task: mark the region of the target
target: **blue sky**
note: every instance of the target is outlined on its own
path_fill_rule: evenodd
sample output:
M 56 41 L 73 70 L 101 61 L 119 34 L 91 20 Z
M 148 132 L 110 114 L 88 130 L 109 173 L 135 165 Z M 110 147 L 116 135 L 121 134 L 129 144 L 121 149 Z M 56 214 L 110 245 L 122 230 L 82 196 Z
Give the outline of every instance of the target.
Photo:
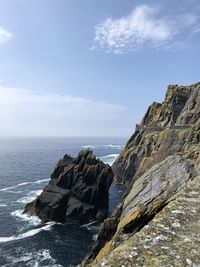
M 186 85 L 200 81 L 199 69 L 200 55 L 200 2 L 196 0 L 181 0 L 177 1 L 167 0 L 160 1 L 108 0 L 56 0 L 0 0 L 0 104 L 1 136 L 128 136 L 132 133 L 134 126 L 141 118 L 149 105 L 154 101 L 162 101 L 168 84 L 181 84 Z

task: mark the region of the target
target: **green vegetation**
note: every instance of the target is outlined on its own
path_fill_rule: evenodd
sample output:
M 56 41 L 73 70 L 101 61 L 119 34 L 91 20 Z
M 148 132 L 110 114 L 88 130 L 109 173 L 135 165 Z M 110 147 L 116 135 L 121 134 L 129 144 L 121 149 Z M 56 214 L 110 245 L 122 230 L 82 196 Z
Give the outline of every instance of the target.
M 144 180 L 142 185 L 143 187 L 144 190 L 148 184 L 148 181 L 146 180 Z

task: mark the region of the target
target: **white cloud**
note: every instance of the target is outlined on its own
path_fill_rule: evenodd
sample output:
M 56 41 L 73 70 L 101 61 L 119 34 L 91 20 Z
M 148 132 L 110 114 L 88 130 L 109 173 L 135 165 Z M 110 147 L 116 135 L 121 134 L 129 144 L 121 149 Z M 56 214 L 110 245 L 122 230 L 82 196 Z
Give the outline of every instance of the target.
M 96 26 L 95 31 L 94 44 L 92 48 L 94 50 L 104 49 L 107 52 L 111 52 L 117 54 L 122 54 L 129 51 L 135 51 L 139 49 L 143 49 L 147 47 L 158 49 L 163 49 L 167 48 L 172 47 L 177 43 L 181 44 L 181 40 L 175 40 L 175 36 L 177 36 L 182 30 L 192 26 L 197 22 L 197 16 L 190 14 L 186 14 L 170 16 L 161 16 L 158 9 L 152 6 L 144 5 L 139 5 L 134 9 L 130 15 L 118 19 L 108 18 L 100 24 Z
M 34 91 L 0 86 L 0 113 L 1 129 L 0 136 L 7 136 L 72 136 L 123 136 L 127 134 L 130 123 L 127 123 L 127 111 L 125 107 L 117 105 L 81 98 L 77 98 L 66 95 L 52 94 L 43 94 Z
M 200 32 L 200 25 L 197 25 L 194 29 L 193 34 L 199 34 Z
M 11 33 L 2 27 L 0 25 L 0 45 L 6 42 L 13 36 L 12 33 Z

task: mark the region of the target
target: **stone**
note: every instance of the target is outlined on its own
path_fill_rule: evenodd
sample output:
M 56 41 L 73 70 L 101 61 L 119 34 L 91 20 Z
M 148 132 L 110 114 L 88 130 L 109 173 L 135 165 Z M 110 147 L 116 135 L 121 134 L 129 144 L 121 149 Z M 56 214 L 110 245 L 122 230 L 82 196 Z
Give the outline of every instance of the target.
M 153 103 L 147 111 L 141 123 L 137 125 L 136 130 L 127 143 L 125 148 L 114 163 L 112 167 L 114 174 L 114 178 L 117 183 L 122 183 L 128 185 L 132 183 L 149 168 L 160 161 L 160 162 L 169 156 L 178 153 L 190 153 L 188 148 L 193 142 L 196 143 L 200 142 L 200 83 L 189 86 L 169 86 L 167 92 L 165 100 L 163 103 Z M 198 151 L 196 149 L 194 157 L 198 155 Z
M 172 85 L 168 87 L 166 97 L 163 103 L 154 103 L 150 106 L 141 123 L 136 126 L 136 130 L 119 156 L 112 166 L 115 182 L 128 185 L 127 192 L 119 206 L 110 217 L 105 220 L 101 226 L 96 242 L 90 254 L 84 260 L 81 266 L 101 266 L 102 262 L 106 266 L 184 266 L 189 263 L 188 258 L 196 267 L 200 263 L 199 256 L 199 208 L 200 146 L 200 83 L 189 86 Z M 130 256 L 134 248 L 137 255 L 133 261 Z M 193 240 L 189 244 L 183 240 Z
M 63 222 L 69 219 L 77 220 L 81 222 L 87 222 L 94 220 L 102 221 L 106 218 L 108 210 L 109 195 L 109 188 L 113 179 L 113 173 L 111 167 L 98 159 L 96 157 L 91 150 L 82 150 L 76 158 L 66 155 L 57 164 L 51 176 L 51 180 L 37 199 L 26 205 L 24 212 L 30 215 L 38 216 L 43 222 L 52 221 Z

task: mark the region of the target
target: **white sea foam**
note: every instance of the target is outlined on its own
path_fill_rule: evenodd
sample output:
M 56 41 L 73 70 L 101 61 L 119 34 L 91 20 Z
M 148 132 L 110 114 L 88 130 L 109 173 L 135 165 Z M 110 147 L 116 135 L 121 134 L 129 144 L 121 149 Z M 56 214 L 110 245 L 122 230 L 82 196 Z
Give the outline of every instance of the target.
M 112 158 L 116 158 L 120 155 L 118 154 L 109 154 L 100 158 L 103 159 Z
M 38 180 L 33 182 L 24 182 L 13 186 L 1 189 L 0 188 L 0 192 L 7 191 L 11 190 L 10 189 L 14 189 L 19 187 L 28 185 L 29 184 L 40 184 L 48 181 L 51 179 L 47 178 L 49 179 Z M 11 192 L 13 191 L 9 191 Z M 13 192 L 15 192 L 14 190 Z
M 110 144 L 106 145 L 100 145 L 100 147 L 104 147 L 117 149 L 121 149 L 125 146 L 123 145 L 117 145 L 113 144 Z
M 84 224 L 80 227 L 86 227 L 86 228 L 95 224 L 96 224 L 96 221 L 92 221 L 92 222 L 85 224 Z
M 4 237 L 0 237 L 0 243 L 4 243 L 12 241 L 14 241 L 30 237 L 35 235 L 42 231 L 49 231 L 52 225 L 53 224 L 47 224 L 39 228 L 30 230 L 24 233 L 17 236 Z
M 0 204 L 0 207 L 6 207 L 8 205 L 4 204 Z
M 101 147 L 105 148 L 120 149 L 120 150 L 125 146 L 123 145 L 108 144 L 101 144 L 103 145 L 97 144 L 93 145 L 87 144 L 89 145 L 85 145 L 81 147 L 86 149 L 89 148 L 93 149 L 97 148 L 101 148 Z
M 83 145 L 85 146 L 80 146 L 85 149 L 89 148 L 93 149 L 97 148 L 97 145 Z
M 34 200 L 36 197 L 42 193 L 42 190 L 32 190 L 34 191 L 30 191 L 27 195 L 28 196 L 23 197 L 16 201 L 19 203 L 25 204 L 30 202 Z
M 90 231 L 97 231 L 98 230 L 98 226 L 96 221 L 93 221 L 87 224 L 82 225 L 81 227 L 85 228 Z
M 98 235 L 99 234 L 96 234 L 92 236 L 93 241 L 97 241 Z
M 22 221 L 26 221 L 33 225 L 37 225 L 41 223 L 41 221 L 38 217 L 32 216 L 28 216 L 27 214 L 23 214 L 23 210 L 17 210 L 12 212 L 11 211 L 11 215 L 14 217 L 16 217 Z
M 46 249 L 42 249 L 38 251 L 33 251 L 24 253 L 20 256 L 16 257 L 11 256 L 7 256 L 7 258 L 10 262 L 10 264 L 8 266 L 7 264 L 2 266 L 2 267 L 6 267 L 18 264 L 17 266 L 19 266 L 20 263 L 26 264 L 26 266 L 33 267 L 37 267 L 41 266 L 62 267 L 62 265 L 56 264 L 56 260 L 52 258 L 50 251 L 51 250 Z M 41 264 L 44 263 L 45 265 Z M 47 262 L 48 260 L 48 264 Z
M 120 154 L 111 154 L 101 157 L 100 158 L 103 162 L 107 164 L 112 165 L 116 159 L 119 155 Z

